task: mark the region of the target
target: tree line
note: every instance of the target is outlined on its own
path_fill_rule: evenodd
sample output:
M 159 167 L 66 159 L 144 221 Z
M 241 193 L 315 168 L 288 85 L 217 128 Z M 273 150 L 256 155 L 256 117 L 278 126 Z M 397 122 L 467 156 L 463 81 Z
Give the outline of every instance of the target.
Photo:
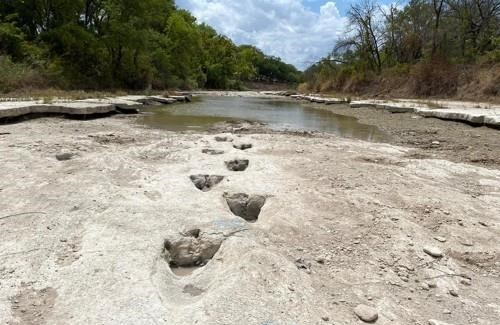
M 413 73 L 421 84 L 416 86 L 423 96 L 433 92 L 432 78 L 448 83 L 454 83 L 453 66 L 469 64 L 494 64 L 500 62 L 500 0 L 411 0 L 404 6 L 394 5 L 382 6 L 371 0 L 364 0 L 352 5 L 348 13 L 348 27 L 343 37 L 339 39 L 331 54 L 310 67 L 305 73 L 308 85 L 318 88 L 326 82 L 330 83 L 328 87 L 341 90 L 348 82 L 361 83 L 380 75 Z
M 49 85 L 62 88 L 85 89 L 210 88 L 240 88 L 243 81 L 259 81 L 297 83 L 302 75 L 294 66 L 284 63 L 278 58 L 266 55 L 258 49 L 249 45 L 237 46 L 228 38 L 219 34 L 207 24 L 199 24 L 189 12 L 177 8 L 174 0 L 1 0 L 0 5 L 0 91 L 8 91 L 18 87 L 41 87 Z

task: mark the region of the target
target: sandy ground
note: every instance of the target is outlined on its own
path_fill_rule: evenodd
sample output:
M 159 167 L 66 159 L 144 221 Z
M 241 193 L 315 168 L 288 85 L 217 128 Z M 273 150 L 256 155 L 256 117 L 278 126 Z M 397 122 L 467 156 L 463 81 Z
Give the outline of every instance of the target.
M 362 324 L 354 310 L 360 303 L 374 308 L 379 316 L 375 324 L 456 324 L 497 325 L 500 318 L 500 170 L 441 159 L 415 159 L 414 148 L 350 140 L 328 135 L 256 134 L 225 134 L 234 142 L 217 142 L 214 134 L 174 133 L 146 128 L 134 123 L 136 117 L 118 116 L 90 121 L 42 118 L 0 127 L 0 302 L 0 324 L 253 324 L 257 325 L 326 324 Z M 165 258 L 166 239 L 169 244 L 179 240 L 197 244 L 189 250 L 192 255 L 207 247 L 216 251 L 209 263 L 186 276 L 174 275 Z M 250 223 L 231 213 L 223 194 L 242 193 L 266 196 L 267 200 L 256 223 Z M 223 175 L 225 179 L 209 191 L 198 191 L 188 176 L 195 174 Z M 249 168 L 240 172 L 229 171 L 223 162 L 236 158 L 249 159 Z M 254 148 L 244 151 L 233 148 L 233 143 L 251 143 Z M 75 154 L 70 160 L 59 161 L 55 156 L 61 153 Z M 202 154 L 203 148 L 225 151 L 220 155 Z M 437 148 L 430 157 L 443 158 Z M 444 256 L 435 258 L 424 252 L 424 247 L 433 254 Z M 443 141 L 439 129 L 435 140 Z

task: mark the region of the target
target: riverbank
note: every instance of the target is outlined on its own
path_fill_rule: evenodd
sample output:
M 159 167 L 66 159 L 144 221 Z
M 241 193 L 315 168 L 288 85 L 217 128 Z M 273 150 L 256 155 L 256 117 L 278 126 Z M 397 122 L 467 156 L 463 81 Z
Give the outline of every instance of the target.
M 273 94 L 287 96 L 297 100 L 301 100 L 328 105 L 339 104 L 349 104 L 351 108 L 374 108 L 391 112 L 392 113 L 413 113 L 420 116 L 437 118 L 445 120 L 457 121 L 471 124 L 477 126 L 487 126 L 496 128 L 500 128 L 500 105 L 489 103 L 459 101 L 439 100 L 391 99 L 393 100 L 361 99 L 340 98 L 328 97 L 317 95 L 308 95 L 292 94 L 288 92 L 269 92 Z
M 427 324 L 431 319 L 453 324 L 496 324 L 500 310 L 496 297 L 500 287 L 500 174 L 499 170 L 412 155 L 412 149 L 401 146 L 352 140 L 326 134 L 265 132 L 264 126 L 231 124 L 214 132 L 171 132 L 149 128 L 137 123 L 138 115 L 116 115 L 108 118 L 84 121 L 53 118 L 42 118 L 0 126 L 0 161 L 4 175 L 0 180 L 0 324 L 146 324 L 360 324 L 358 304 L 371 306 L 378 317 L 376 324 Z M 238 192 L 266 198 L 255 223 L 248 222 L 234 214 L 227 198 Z M 169 262 L 180 261 L 179 256 L 196 259 L 203 257 L 205 267 L 181 271 L 169 268 Z M 224 179 L 201 192 L 190 175 L 224 175 Z M 245 171 L 230 171 L 225 163 L 235 159 L 249 160 Z M 211 251 L 199 256 L 177 250 L 180 244 Z
M 430 101 L 396 100 L 392 101 L 358 100 L 350 100 L 342 98 L 328 98 L 317 96 L 290 95 L 290 93 L 274 92 L 273 95 L 285 95 L 302 101 L 311 102 L 316 108 L 330 111 L 334 113 L 357 118 L 360 123 L 373 125 L 389 135 L 386 141 L 391 144 L 409 147 L 415 149 L 409 154 L 415 157 L 444 159 L 456 162 L 461 162 L 496 168 L 500 168 L 500 148 L 499 131 L 496 125 L 480 123 L 473 123 L 466 120 L 476 117 L 483 122 L 485 114 L 495 119 L 500 119 L 500 106 L 491 104 L 481 103 L 442 101 Z M 472 111 L 472 113 L 463 115 L 464 120 L 452 116 L 463 110 Z M 443 111 L 451 116 L 443 119 L 438 115 Z M 437 113 L 429 115 L 428 111 Z M 420 112 L 415 110 L 421 108 Z
M 28 115 L 36 114 L 41 115 L 61 114 L 76 117 L 89 117 L 93 116 L 117 113 L 133 114 L 140 113 L 137 109 L 143 106 L 158 105 L 166 105 L 181 102 L 186 102 L 191 101 L 192 95 L 163 96 L 159 95 L 152 96 L 136 95 L 128 95 L 124 96 L 113 96 L 101 98 L 72 99 L 56 98 L 49 100 L 27 98 L 23 99 L 15 98 L 5 98 L 0 101 L 0 121 L 7 119 L 13 119 Z
M 325 109 L 337 114 L 355 117 L 362 123 L 376 126 L 390 136 L 387 140 L 390 144 L 413 148 L 409 155 L 415 157 L 441 159 L 495 168 L 500 168 L 500 130 L 484 126 L 479 127 L 455 121 L 444 120 L 435 118 L 427 118 L 411 113 L 399 113 L 395 114 L 388 111 L 368 107 L 354 108 L 342 105 L 322 106 L 318 105 L 318 108 Z

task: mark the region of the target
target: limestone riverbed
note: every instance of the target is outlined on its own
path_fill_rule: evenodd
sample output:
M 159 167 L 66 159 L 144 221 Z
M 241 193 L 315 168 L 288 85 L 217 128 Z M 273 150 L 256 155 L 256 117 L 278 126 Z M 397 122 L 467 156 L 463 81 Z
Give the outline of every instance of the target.
M 451 161 L 444 156 L 421 156 L 407 146 L 348 139 L 326 133 L 265 131 L 265 126 L 235 122 L 209 130 L 177 132 L 151 128 L 137 122 L 140 116 L 118 115 L 106 118 L 83 121 L 58 118 L 42 118 L 0 126 L 0 235 L 0 323 L 13 324 L 319 324 L 361 324 L 367 319 L 379 324 L 461 324 L 496 325 L 500 316 L 500 170 L 494 166 L 485 167 Z

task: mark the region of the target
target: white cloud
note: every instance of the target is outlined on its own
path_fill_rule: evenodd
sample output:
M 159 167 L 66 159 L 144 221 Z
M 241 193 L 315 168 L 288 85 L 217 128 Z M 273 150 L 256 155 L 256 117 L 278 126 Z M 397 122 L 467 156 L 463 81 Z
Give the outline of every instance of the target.
M 304 68 L 329 53 L 333 47 L 337 38 L 344 30 L 346 19 L 340 15 L 335 2 L 329 1 L 320 7 L 319 13 L 307 8 L 304 4 L 308 0 L 238 0 L 177 0 L 179 7 L 187 9 L 201 22 L 205 22 L 213 27 L 219 32 L 231 38 L 238 44 L 251 44 L 257 46 L 267 54 L 280 57 L 286 62 L 291 63 L 300 68 Z

